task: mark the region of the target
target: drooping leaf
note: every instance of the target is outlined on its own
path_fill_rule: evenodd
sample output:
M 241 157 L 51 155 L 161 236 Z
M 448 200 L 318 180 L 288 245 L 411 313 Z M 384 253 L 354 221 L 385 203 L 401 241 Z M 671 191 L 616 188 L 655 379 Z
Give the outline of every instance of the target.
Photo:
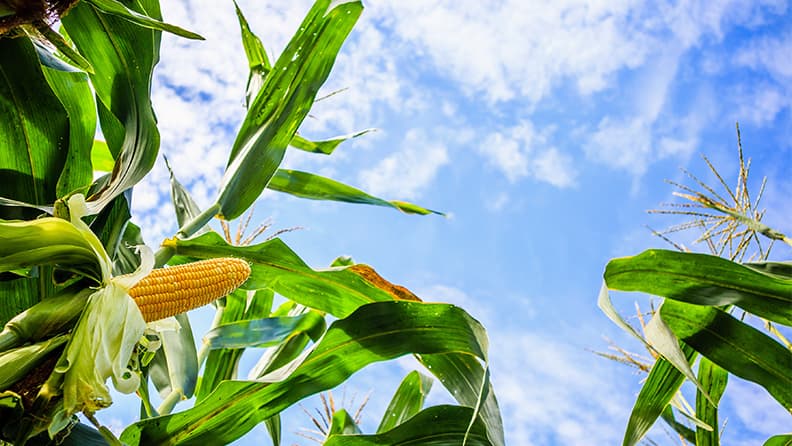
M 470 407 L 448 406 L 434 406 L 423 410 L 407 421 L 386 432 L 373 435 L 332 435 L 324 442 L 324 446 L 365 446 L 386 445 L 391 446 L 412 445 L 457 446 L 464 444 L 471 446 L 490 446 L 494 444 L 489 441 L 485 427 L 480 420 L 476 421 L 468 432 L 468 422 L 474 414 Z
M 379 426 L 376 432 L 380 434 L 390 430 L 416 415 L 422 408 L 425 400 L 431 388 L 432 380 L 430 377 L 423 375 L 416 371 L 412 371 L 403 379 L 390 402 L 382 418 Z
M 293 137 L 290 143 L 290 146 L 297 149 L 311 153 L 330 155 L 343 142 L 369 133 L 376 130 L 370 128 L 350 134 L 337 137 L 325 140 L 313 141 L 307 139 L 298 134 Z
M 129 21 L 137 25 L 148 28 L 161 31 L 166 31 L 184 38 L 199 40 L 205 40 L 203 37 L 195 33 L 188 31 L 177 26 L 162 22 L 159 18 L 143 14 L 135 10 L 129 8 L 119 1 L 115 0 L 85 0 L 95 7 L 105 13 L 111 14 Z
M 159 146 L 159 136 L 150 98 L 152 71 L 159 58 L 160 31 L 141 27 L 129 21 L 101 11 L 86 2 L 78 2 L 62 20 L 63 25 L 80 52 L 94 67 L 95 73 L 90 78 L 98 100 L 97 104 L 102 132 L 116 161 L 110 180 L 88 198 L 89 209 L 95 214 L 116 196 L 135 184 L 147 174 L 155 162 Z M 153 0 L 136 0 L 127 5 L 128 9 L 159 19 L 160 15 L 158 2 Z
M 635 403 L 627 425 L 623 441 L 624 446 L 637 444 L 654 424 L 669 404 L 674 395 L 678 391 L 685 379 L 684 375 L 666 360 L 660 357 L 655 363 L 641 389 Z M 688 345 L 682 344 L 682 350 L 689 362 L 693 361 L 696 355 L 696 351 Z
M 220 384 L 214 392 L 193 408 L 177 414 L 142 421 L 129 426 L 120 438 L 131 446 L 143 444 L 224 444 L 238 438 L 257 424 L 308 396 L 336 386 L 360 369 L 373 362 L 391 359 L 408 353 L 435 353 L 458 352 L 485 360 L 486 339 L 482 339 L 484 329 L 462 310 L 451 305 L 410 302 L 382 302 L 364 306 L 345 319 L 334 322 L 322 339 L 288 377 L 281 381 L 268 383 L 263 382 L 227 381 Z M 458 420 L 467 427 L 470 418 Z M 477 432 L 475 423 L 472 432 Z
M 665 323 L 658 313 L 655 313 L 650 320 L 646 327 L 646 339 L 654 350 L 661 355 L 682 373 L 687 379 L 695 384 L 699 392 L 705 399 L 710 399 L 708 392 L 699 382 L 693 371 L 687 356 L 679 345 L 679 341 L 672 331 Z
M 243 258 L 251 262 L 252 274 L 243 287 L 253 289 L 268 288 L 300 304 L 341 317 L 347 316 L 360 306 L 370 302 L 404 299 L 405 295 L 398 292 L 399 288 L 384 281 L 368 280 L 366 276 L 369 270 L 357 265 L 351 267 L 316 270 L 309 267 L 280 239 L 273 239 L 259 244 L 248 246 L 231 246 L 216 233 L 208 233 L 189 240 L 169 239 L 162 243 L 164 247 L 174 249 L 177 256 L 185 256 L 180 259 L 175 257 L 172 262 L 183 263 L 191 258 L 207 258 L 229 256 Z
M 626 291 L 639 291 L 697 305 L 721 306 L 732 304 L 766 319 L 792 326 L 792 279 L 785 279 L 773 274 L 765 274 L 752 268 L 712 255 L 662 250 L 648 250 L 636 256 L 611 260 L 606 267 L 605 278 L 608 288 Z
M 340 48 L 362 11 L 362 4 L 358 1 L 337 3 L 330 0 L 319 0 L 314 5 L 296 33 L 265 78 L 263 86 L 251 104 L 235 141 L 219 191 L 217 202 L 220 216 L 230 220 L 239 216 L 257 199 L 281 163 L 286 149 L 309 110 L 319 89 L 328 76 Z
M 486 435 L 493 446 L 505 446 L 505 442 L 503 424 L 498 403 L 493 388 L 489 379 L 489 370 L 476 358 L 465 354 L 452 352 L 437 354 L 422 354 L 416 355 L 417 359 L 446 387 L 459 404 L 473 408 L 477 419 L 481 419 L 486 429 Z
M 393 208 L 409 214 L 418 214 L 422 215 L 433 214 L 443 215 L 442 213 L 417 206 L 413 204 L 396 201 L 388 201 L 368 194 L 358 189 L 325 177 L 301 171 L 278 169 L 267 186 L 269 189 L 293 195 L 302 198 L 317 200 L 326 200 L 362 204 L 381 206 Z
M 712 430 L 707 430 L 697 426 L 696 432 L 695 441 L 696 446 L 718 446 L 720 443 L 720 438 L 718 414 L 718 408 L 708 398 L 710 398 L 717 404 L 724 393 L 727 384 L 728 376 L 728 372 L 718 366 L 702 355 L 699 362 L 698 377 L 699 381 L 703 386 L 709 397 L 705 398 L 700 390 L 697 392 L 696 401 L 696 417 L 713 428 Z
M 792 352 L 760 331 L 738 320 L 720 309 L 671 301 L 666 301 L 660 311 L 662 318 L 679 338 L 717 365 L 735 375 L 763 386 L 783 407 L 792 410 Z

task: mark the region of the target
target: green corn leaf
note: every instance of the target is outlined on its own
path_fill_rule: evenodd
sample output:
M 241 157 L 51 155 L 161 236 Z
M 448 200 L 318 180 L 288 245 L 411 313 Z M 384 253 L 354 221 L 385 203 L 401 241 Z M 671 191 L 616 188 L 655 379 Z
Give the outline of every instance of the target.
M 290 145 L 292 147 L 304 151 L 312 153 L 329 155 L 333 153 L 336 148 L 343 142 L 366 134 L 376 130 L 374 129 L 366 129 L 350 134 L 326 140 L 314 141 L 309 140 L 297 134 L 292 138 Z
M 200 385 L 196 394 L 198 402 L 207 396 L 223 381 L 237 378 L 236 373 L 243 350 L 236 348 L 217 348 L 209 351 Z M 226 297 L 217 301 L 216 320 L 220 326 L 231 326 L 235 323 L 244 320 L 247 301 L 247 290 L 237 289 Z M 205 335 L 202 350 L 209 348 Z M 267 290 L 263 290 L 262 294 L 273 294 Z
M 0 124 L 0 139 L 3 143 L 3 148 L 0 152 L 0 183 L 3 189 L 0 193 L 3 197 L 37 205 L 53 204 L 57 197 L 57 183 L 63 171 L 69 151 L 69 123 L 67 111 L 53 92 L 43 73 L 36 53 L 29 39 L 21 37 L 13 39 L 6 38 L 0 39 Z M 29 212 L 23 209 L 0 208 L 0 218 L 33 218 L 39 212 Z
M 474 413 L 470 407 L 448 406 L 434 406 L 423 410 L 407 421 L 386 432 L 375 435 L 332 435 L 324 442 L 324 446 L 364 446 L 387 445 L 391 446 L 406 445 L 457 446 L 464 444 L 470 446 L 490 446 L 494 444 L 488 440 L 486 428 L 480 420 L 476 421 L 468 431 L 468 422 Z
M 162 344 L 151 363 L 149 369 L 150 376 L 163 401 L 157 412 L 161 413 L 169 413 L 177 402 L 192 397 L 195 392 L 199 368 L 195 343 L 191 327 L 187 315 L 183 313 L 175 316 L 180 326 L 179 331 L 164 331 L 159 334 Z
M 416 354 L 417 359 L 440 381 L 457 401 L 461 405 L 474 408 L 474 415 L 483 421 L 489 441 L 495 446 L 505 446 L 503 425 L 498 403 L 489 378 L 489 369 L 476 358 L 465 354 L 452 352 L 437 354 Z
M 319 175 L 294 170 L 278 169 L 267 186 L 269 189 L 293 195 L 302 198 L 317 200 L 325 200 L 390 207 L 409 214 L 418 214 L 422 215 L 433 214 L 444 215 L 439 212 L 423 208 L 413 204 L 396 201 L 387 201 L 370 195 L 358 189 Z
M 44 27 L 39 29 L 43 37 L 59 51 L 51 56 L 61 60 L 70 66 L 75 67 L 87 73 L 94 74 L 94 70 L 91 64 L 71 46 L 61 34 L 48 27 Z M 65 67 L 60 69 L 60 71 L 74 71 L 74 67 L 70 69 Z M 50 52 L 46 48 L 38 52 L 41 58 L 41 51 L 45 51 Z M 58 70 L 58 67 L 49 66 Z
M 31 341 L 36 342 L 53 336 L 68 331 L 81 313 L 85 306 L 89 297 L 94 291 L 79 285 L 62 290 L 56 295 L 40 301 L 36 304 L 17 315 L 7 322 L 0 334 L 0 353 L 9 349 Z
M 115 160 L 106 142 L 102 140 L 94 140 L 91 149 L 91 162 L 93 171 L 110 172 L 113 170 L 115 164 Z
M 760 331 L 738 320 L 720 309 L 683 303 L 674 301 L 666 301 L 660 311 L 662 318 L 679 338 L 717 365 L 735 375 L 763 386 L 780 404 L 788 410 L 792 408 L 792 352 Z
M 459 352 L 486 361 L 486 340 L 483 327 L 458 307 L 445 304 L 428 304 L 413 302 L 383 302 L 364 306 L 347 318 L 334 322 L 323 337 L 289 376 L 276 382 L 225 381 L 214 392 L 193 408 L 177 414 L 138 422 L 125 430 L 120 439 L 131 446 L 142 444 L 176 445 L 181 444 L 226 444 L 247 432 L 257 424 L 308 396 L 337 386 L 358 370 L 371 363 L 395 358 L 410 353 L 436 353 Z M 470 421 L 470 417 L 459 421 L 467 425 Z
M 171 197 L 176 214 L 177 222 L 180 227 L 191 221 L 196 217 L 201 214 L 201 210 L 187 190 L 176 178 L 167 159 L 168 158 L 164 158 L 166 166 L 169 172 L 171 189 Z M 195 235 L 199 235 L 209 231 L 208 227 L 204 226 L 194 232 Z
M 47 217 L 29 221 L 0 221 L 0 271 L 8 271 L 36 265 L 57 265 L 62 268 L 83 274 L 94 279 L 98 282 L 102 280 L 101 269 L 92 245 L 87 241 L 80 229 L 65 220 L 52 217 Z
M 718 413 L 718 408 L 707 398 L 711 398 L 717 404 L 724 392 L 728 381 L 728 372 L 718 366 L 704 356 L 699 361 L 698 377 L 699 381 L 709 396 L 705 398 L 701 391 L 698 391 L 696 397 L 696 417 L 713 428 L 712 430 L 707 430 L 697 426 L 696 432 L 695 441 L 696 446 L 718 446 L 720 443 Z
M 777 435 L 770 438 L 762 445 L 764 446 L 792 446 L 792 434 L 783 434 L 781 435 Z
M 144 28 L 124 19 L 103 12 L 86 2 L 79 2 L 61 21 L 80 52 L 94 67 L 95 73 L 89 77 L 98 100 L 97 104 L 102 131 L 116 162 L 109 180 L 87 199 L 92 213 L 96 213 L 118 195 L 141 180 L 154 165 L 159 147 L 159 135 L 150 98 L 152 71 L 159 57 L 160 31 Z M 159 4 L 153 0 L 137 0 L 129 3 L 129 8 L 159 18 Z
M 696 432 L 688 427 L 688 426 L 677 421 L 674 415 L 672 405 L 668 405 L 663 411 L 661 417 L 674 431 L 687 441 L 694 445 L 696 444 Z
M 249 379 L 258 379 L 290 363 L 298 358 L 304 351 L 309 341 L 313 340 L 315 342 L 323 335 L 327 327 L 324 318 L 317 320 L 315 326 L 309 326 L 293 331 L 290 337 L 284 342 L 273 348 L 267 349 L 262 355 L 254 367 L 249 374 Z M 303 306 L 292 303 L 290 308 L 286 315 L 294 317 L 305 314 L 311 310 Z M 273 315 L 283 314 L 279 311 Z
M 632 410 L 624 436 L 623 445 L 630 446 L 637 444 L 654 424 L 664 411 L 685 380 L 684 375 L 666 360 L 660 357 L 655 363 L 641 389 Z M 682 344 L 682 350 L 690 363 L 696 357 L 696 351 L 688 345 Z
M 753 268 L 744 266 L 716 256 L 663 250 L 648 250 L 636 256 L 611 260 L 606 267 L 605 278 L 608 288 L 625 291 L 639 291 L 697 305 L 721 306 L 732 304 L 766 319 L 792 326 L 792 279 L 785 279 L 773 274 L 765 274 Z
M 217 202 L 220 216 L 229 220 L 238 217 L 257 199 L 281 163 L 286 149 L 309 110 L 319 89 L 327 78 L 340 48 L 362 11 L 362 4 L 358 1 L 337 3 L 330 0 L 318 0 L 308 13 L 300 28 L 265 78 L 263 86 L 251 104 L 233 146 L 220 189 Z
M 324 319 L 318 312 L 309 312 L 300 316 L 290 317 L 282 317 L 248 320 L 242 320 L 217 326 L 211 330 L 204 336 L 203 341 L 210 349 L 240 349 L 252 347 L 270 347 L 280 344 L 290 337 L 295 330 L 302 331 L 317 324 L 318 319 Z
M 340 409 L 333 413 L 332 415 L 330 428 L 328 430 L 328 436 L 337 435 L 349 435 L 360 434 L 361 431 L 350 414 L 344 409 Z
M 416 415 L 422 408 L 426 397 L 431 389 L 432 379 L 416 371 L 412 371 L 404 378 L 396 391 L 387 408 L 377 429 L 377 435 L 390 430 Z
M 205 40 L 203 37 L 197 34 L 183 29 L 177 26 L 162 22 L 159 18 L 146 15 L 129 8 L 119 1 L 115 0 L 85 0 L 89 3 L 102 12 L 122 18 L 140 26 L 156 30 L 169 32 L 184 38 L 199 40 Z
M 264 83 L 264 80 L 271 69 L 271 64 L 261 41 L 251 30 L 248 23 L 236 2 L 234 2 L 242 37 L 242 41 L 249 67 L 249 75 L 246 88 L 246 106 L 249 106 L 251 101 L 257 96 Z
M 60 335 L 41 342 L 13 349 L 0 353 L 0 391 L 4 391 L 16 382 L 23 377 L 46 358 L 54 351 L 64 345 L 68 339 L 68 335 Z
M 173 248 L 177 256 L 185 256 L 180 259 L 174 258 L 173 263 L 184 263 L 192 258 L 235 257 L 243 258 L 251 262 L 252 274 L 243 287 L 251 289 L 268 288 L 300 304 L 341 317 L 346 317 L 359 307 L 367 303 L 405 298 L 403 290 L 370 273 L 371 269 L 362 265 L 354 265 L 349 267 L 318 270 L 310 268 L 280 239 L 273 239 L 263 243 L 249 246 L 230 246 L 218 233 L 208 233 L 195 238 L 186 240 L 171 238 L 162 243 L 165 248 Z
M 57 71 L 45 67 L 42 71 L 49 84 L 68 114 L 69 128 L 68 152 L 64 161 L 64 165 L 56 186 L 56 197 L 63 198 L 74 191 L 82 191 L 92 183 L 91 155 L 90 155 L 97 124 L 96 111 L 94 98 L 88 82 L 88 77 L 85 73 Z

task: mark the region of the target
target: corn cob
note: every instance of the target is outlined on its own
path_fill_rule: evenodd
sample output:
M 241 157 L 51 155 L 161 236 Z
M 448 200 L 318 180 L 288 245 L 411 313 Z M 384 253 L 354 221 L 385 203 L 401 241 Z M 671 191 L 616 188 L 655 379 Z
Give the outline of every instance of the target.
M 176 266 L 156 269 L 130 289 L 129 294 L 135 300 L 146 322 L 154 321 L 179 314 L 207 304 L 230 293 L 247 280 L 252 270 L 246 261 L 234 258 L 214 258 Z

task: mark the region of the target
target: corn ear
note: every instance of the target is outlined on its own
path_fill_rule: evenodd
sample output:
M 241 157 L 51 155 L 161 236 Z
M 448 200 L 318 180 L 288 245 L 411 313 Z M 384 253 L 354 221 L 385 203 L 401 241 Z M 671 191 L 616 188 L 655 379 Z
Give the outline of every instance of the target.
M 0 392 L 5 390 L 23 377 L 46 358 L 48 354 L 66 343 L 69 335 L 61 335 L 42 342 L 13 349 L 0 354 Z
M 41 301 L 11 319 L 0 332 L 0 353 L 9 349 L 31 341 L 35 342 L 52 336 L 68 330 L 78 317 L 87 303 L 88 297 L 95 291 L 89 288 L 76 289 L 71 286 L 56 295 Z
M 234 258 L 214 258 L 176 266 L 156 269 L 129 290 L 130 296 L 135 300 L 146 322 L 156 321 L 200 307 L 228 294 L 247 280 L 252 270 L 245 260 Z

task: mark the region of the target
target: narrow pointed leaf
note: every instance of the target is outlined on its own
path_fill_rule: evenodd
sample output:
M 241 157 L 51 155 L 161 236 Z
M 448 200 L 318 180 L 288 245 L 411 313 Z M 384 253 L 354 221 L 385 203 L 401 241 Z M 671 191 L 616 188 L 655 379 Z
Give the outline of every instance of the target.
M 336 148 L 343 142 L 366 134 L 375 130 L 370 128 L 350 134 L 337 137 L 326 140 L 314 141 L 309 140 L 297 134 L 292 139 L 290 143 L 291 147 L 304 151 L 312 153 L 329 155 L 333 153 Z
M 669 404 L 674 395 L 678 391 L 685 379 L 684 375 L 666 360 L 660 357 L 655 363 L 641 389 L 635 403 L 629 419 L 623 442 L 624 446 L 637 444 L 654 424 Z M 682 349 L 688 361 L 692 362 L 696 355 L 696 351 L 688 345 L 683 344 Z
M 313 348 L 302 363 L 283 381 L 267 383 L 263 382 L 229 381 L 221 383 L 213 393 L 193 408 L 177 414 L 142 421 L 128 427 L 121 436 L 121 440 L 132 446 L 143 444 L 175 445 L 180 444 L 226 444 L 238 438 L 259 423 L 308 396 L 337 386 L 366 365 L 412 353 L 437 353 L 458 352 L 485 360 L 486 341 L 483 327 L 462 310 L 451 305 L 410 302 L 383 302 L 365 306 L 346 318 L 333 323 L 319 343 Z M 466 428 L 471 419 L 461 419 Z
M 663 250 L 648 250 L 636 256 L 611 260 L 606 267 L 605 278 L 608 288 L 626 291 L 639 291 L 697 305 L 720 306 L 732 304 L 766 319 L 792 326 L 792 279 L 785 279 L 773 274 L 766 274 L 756 270 L 716 256 Z
M 252 31 L 237 3 L 234 0 L 234 4 L 240 27 L 243 45 L 250 69 L 252 70 L 257 69 L 266 72 L 270 70 L 271 64 L 261 41 Z
M 98 100 L 97 104 L 103 134 L 116 161 L 109 181 L 88 199 L 88 205 L 95 214 L 115 197 L 142 179 L 154 165 L 159 147 L 159 136 L 149 94 L 151 90 L 152 71 L 159 57 L 160 31 L 143 28 L 128 21 L 98 10 L 86 2 L 79 2 L 61 21 L 80 52 L 94 66 L 95 74 L 91 75 L 91 81 Z M 154 18 L 159 18 L 159 4 L 152 0 L 137 0 L 128 6 L 138 12 L 144 11 Z
M 308 13 L 300 28 L 265 78 L 262 88 L 249 107 L 247 115 L 236 138 L 220 189 L 217 202 L 222 217 L 230 220 L 239 216 L 257 199 L 281 163 L 286 149 L 309 110 L 319 89 L 327 78 L 342 44 L 354 25 L 362 10 L 362 4 L 358 1 L 337 3 L 330 0 L 318 0 Z
M 705 398 L 700 390 L 696 396 L 696 417 L 713 428 L 710 431 L 697 426 L 696 432 L 695 441 L 696 446 L 718 446 L 720 443 L 720 436 L 717 404 L 724 393 L 727 383 L 729 373 L 705 357 L 701 357 L 699 364 L 698 377 L 699 381 L 709 396 Z M 711 398 L 715 404 L 712 403 L 708 398 Z
M 137 25 L 148 28 L 161 31 L 166 31 L 184 38 L 199 40 L 205 40 L 202 36 L 173 25 L 163 22 L 157 18 L 146 15 L 127 7 L 119 1 L 115 0 L 85 0 L 95 7 L 105 13 L 111 14 L 129 21 Z
M 760 331 L 740 321 L 723 311 L 716 308 L 688 304 L 668 300 L 659 311 L 663 319 L 679 338 L 717 365 L 735 375 L 763 386 L 780 404 L 788 410 L 792 409 L 792 352 Z
M 278 169 L 268 185 L 269 189 L 293 195 L 302 198 L 317 200 L 325 200 L 390 207 L 409 214 L 418 214 L 422 215 L 433 214 L 443 215 L 442 213 L 417 206 L 413 204 L 396 201 L 388 201 L 368 194 L 358 189 L 325 177 L 310 173 L 292 170 Z
M 412 371 L 404 378 L 396 391 L 387 408 L 377 429 L 378 434 L 388 431 L 400 424 L 411 418 L 421 410 L 432 385 L 432 379 L 416 371 Z
M 162 243 L 164 247 L 174 249 L 177 256 L 171 263 L 183 263 L 192 258 L 208 258 L 229 256 L 243 258 L 251 262 L 252 274 L 242 288 L 253 289 L 268 288 L 300 304 L 341 317 L 347 316 L 360 306 L 368 303 L 398 299 L 415 299 L 408 290 L 391 284 L 383 279 L 371 274 L 372 268 L 356 265 L 350 267 L 316 270 L 309 267 L 279 238 L 255 245 L 238 247 L 230 245 L 216 233 L 208 233 L 195 238 L 186 240 L 171 238 Z
M 479 419 L 468 432 L 468 421 L 473 415 L 472 409 L 467 407 L 451 406 L 433 406 L 422 411 L 409 420 L 386 432 L 373 435 L 332 435 L 324 442 L 324 446 L 366 446 L 387 445 L 391 446 L 406 445 L 457 446 L 464 444 L 471 446 L 488 446 L 493 445 L 487 437 L 486 429 Z

